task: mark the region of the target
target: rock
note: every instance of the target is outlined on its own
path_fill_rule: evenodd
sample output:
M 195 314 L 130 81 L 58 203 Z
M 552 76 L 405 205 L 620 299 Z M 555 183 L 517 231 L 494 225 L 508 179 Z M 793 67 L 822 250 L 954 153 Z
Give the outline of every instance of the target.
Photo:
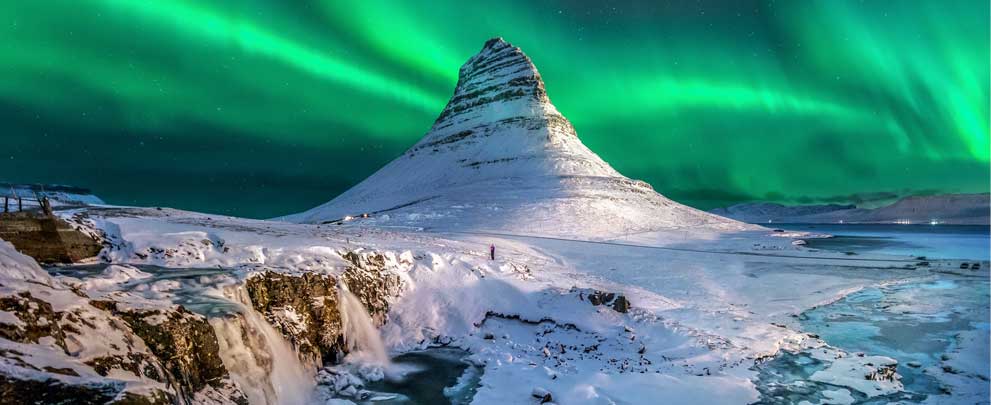
M 538 398 L 542 404 L 551 402 L 553 399 L 552 394 L 547 390 L 543 388 L 539 387 L 535 387 L 532 391 L 531 395 L 535 398 Z
M 628 300 L 623 295 L 619 295 L 615 300 L 612 305 L 613 309 L 618 312 L 623 313 L 627 313 L 631 306 Z
M 589 295 L 589 302 L 594 306 L 596 306 L 610 303 L 614 298 L 616 294 L 599 291 L 596 291 Z
M 342 326 L 338 307 L 337 278 L 331 275 L 308 273 L 297 275 L 263 271 L 247 279 L 245 285 L 255 310 L 263 314 L 304 356 L 324 362 L 336 363 L 340 360 L 339 355 L 348 353 L 342 338 Z M 350 263 L 348 267 L 339 278 L 365 306 L 372 318 L 378 323 L 384 322 L 389 307 L 388 298 L 399 294 L 400 280 L 398 276 L 385 268 L 385 258 L 380 254 L 346 252 L 341 256 Z
M 167 372 L 166 376 L 170 384 L 174 385 L 183 397 L 191 398 L 193 394 L 209 386 L 215 388 L 226 388 L 230 384 L 229 375 L 219 355 L 219 344 L 213 329 L 204 317 L 190 312 L 181 306 L 169 311 L 159 309 L 143 310 L 128 309 L 120 311 L 114 303 L 105 301 L 95 301 L 94 306 L 102 307 L 124 320 L 135 334 L 140 337 L 161 362 Z
M 595 306 L 604 305 L 610 305 L 616 311 L 622 313 L 627 313 L 631 307 L 629 300 L 624 295 L 594 290 L 588 294 L 588 299 L 591 304 Z
M 21 325 L 0 323 L 0 337 L 19 343 L 37 343 L 41 337 L 51 337 L 59 347 L 66 349 L 65 340 L 65 334 L 59 323 L 62 315 L 54 312 L 50 303 L 34 297 L 30 292 L 24 291 L 15 295 L 0 297 L 0 310 L 13 313 L 21 321 Z
M 358 391 L 353 385 L 351 385 L 338 392 L 338 394 L 347 397 L 354 397 L 357 395 Z
M 872 381 L 897 381 L 899 377 L 896 372 L 896 364 L 882 364 L 877 367 L 876 370 L 870 373 L 865 376 L 866 379 Z M 869 367 L 873 364 L 868 363 Z
M 122 388 L 119 384 L 110 383 L 104 384 L 67 384 L 55 378 L 44 380 L 33 380 L 19 379 L 0 374 L 0 397 L 3 403 L 14 404 L 58 404 L 81 403 L 102 404 L 111 402 Z
M 57 217 L 28 212 L 18 212 L 16 213 L 0 213 L 0 239 L 11 242 L 19 252 L 30 256 L 40 263 L 72 263 L 97 256 L 103 248 L 102 242 L 74 228 L 67 222 Z
M 91 301 L 81 292 L 73 290 L 53 279 L 47 279 L 45 284 L 33 284 L 30 291 L 8 292 L 0 296 L 0 310 L 11 313 L 17 322 L 0 324 L 0 337 L 10 342 L 32 345 L 30 354 L 0 347 L 0 357 L 11 367 L 0 372 L 0 403 L 17 398 L 35 398 L 25 403 L 85 403 L 166 404 L 192 401 L 194 396 L 205 390 L 213 394 L 224 392 L 226 396 L 216 398 L 218 403 L 246 403 L 242 393 L 231 383 L 227 372 L 219 358 L 219 351 L 212 329 L 203 318 L 177 307 L 137 310 L 119 310 L 117 302 L 105 299 Z M 66 366 L 37 368 L 33 364 L 36 356 L 44 356 Z M 98 382 L 77 376 L 94 373 L 107 378 Z M 126 380 L 140 381 L 152 387 L 142 388 L 142 384 L 124 384 Z M 45 299 L 58 303 L 60 311 Z M 164 390 L 153 387 L 160 382 Z M 23 379 L 23 375 L 32 375 L 30 380 Z

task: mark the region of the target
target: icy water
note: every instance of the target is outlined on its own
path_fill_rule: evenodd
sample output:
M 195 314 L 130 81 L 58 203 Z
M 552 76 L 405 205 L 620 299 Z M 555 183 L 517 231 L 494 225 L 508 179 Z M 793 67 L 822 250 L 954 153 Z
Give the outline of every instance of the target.
M 905 389 L 900 393 L 872 398 L 849 388 L 850 396 L 858 403 L 918 402 L 931 395 L 944 394 L 944 389 L 933 375 L 942 371 L 940 362 L 943 354 L 952 351 L 957 333 L 969 330 L 988 330 L 989 286 L 986 278 L 969 279 L 962 278 L 953 280 L 933 280 L 868 288 L 853 294 L 833 304 L 807 311 L 799 317 L 802 330 L 817 335 L 832 346 L 853 354 L 860 353 L 890 357 L 898 361 L 897 370 Z M 828 365 L 804 353 L 785 353 L 760 367 L 759 385 L 764 396 L 761 403 L 795 403 L 801 400 L 807 400 L 813 403 L 825 399 L 823 392 L 831 393 L 846 388 L 810 381 L 810 376 Z
M 192 312 L 207 316 L 218 316 L 240 311 L 238 305 L 217 292 L 222 286 L 233 284 L 235 279 L 230 275 L 234 270 L 219 268 L 168 268 L 151 265 L 129 265 L 151 275 L 149 278 L 133 279 L 122 284 L 116 289 L 146 293 L 168 293 L 174 295 L 170 298 L 174 303 L 182 305 Z M 91 265 L 79 265 L 50 267 L 46 269 L 51 275 L 73 277 L 84 281 L 94 277 L 100 277 L 102 272 L 107 268 L 108 264 L 95 264 Z
M 808 239 L 806 247 L 810 248 L 845 252 L 921 256 L 929 258 L 954 259 L 987 260 L 991 259 L 991 230 L 988 226 L 954 225 L 927 225 L 921 224 L 907 225 L 885 224 L 774 224 L 779 228 L 789 230 L 832 234 L 834 238 L 816 239 Z
M 897 370 L 905 391 L 889 395 L 870 397 L 854 389 L 812 381 L 811 375 L 828 367 L 828 362 L 815 359 L 811 352 L 783 353 L 772 360 L 755 368 L 759 371 L 757 382 L 764 404 L 807 403 L 847 403 L 872 404 L 921 402 L 932 396 L 953 394 L 937 377 L 943 372 L 958 372 L 944 369 L 945 356 L 957 349 L 957 336 L 966 330 L 989 334 L 989 283 L 986 268 L 961 275 L 939 274 L 902 283 L 868 287 L 833 303 L 804 312 L 798 317 L 799 329 L 818 336 L 830 346 L 854 355 L 860 353 L 890 357 L 898 361 Z M 932 259 L 988 260 L 990 246 L 988 226 L 905 225 L 790 225 L 778 225 L 782 229 L 833 234 L 834 238 L 808 240 L 808 248 L 858 253 L 874 253 L 923 256 Z M 978 351 L 973 356 L 987 356 L 987 351 Z M 991 359 L 972 359 L 986 365 Z M 982 384 L 986 399 L 988 387 L 985 380 Z M 952 403 L 960 402 L 950 397 L 940 396 Z
M 390 376 L 378 381 L 366 382 L 364 389 L 372 392 L 369 399 L 363 401 L 347 398 L 360 404 L 377 404 L 384 405 L 401 404 L 406 405 L 469 404 L 477 391 L 482 374 L 482 369 L 463 361 L 469 352 L 456 348 L 432 348 L 421 351 L 405 353 L 391 359 L 392 363 Z

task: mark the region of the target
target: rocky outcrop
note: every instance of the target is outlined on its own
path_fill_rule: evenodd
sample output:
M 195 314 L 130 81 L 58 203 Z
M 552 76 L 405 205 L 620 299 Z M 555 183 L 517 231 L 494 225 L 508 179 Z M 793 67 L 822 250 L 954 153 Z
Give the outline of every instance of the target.
M 190 312 L 179 306 L 172 310 L 152 309 L 148 310 L 120 309 L 117 304 L 111 301 L 93 301 L 93 305 L 108 311 L 126 322 L 135 335 L 141 338 L 149 349 L 156 357 L 164 372 L 157 380 L 166 382 L 177 390 L 179 395 L 184 398 L 191 398 L 197 392 L 210 388 L 226 391 L 236 391 L 230 384 L 229 375 L 219 355 L 219 345 L 213 329 L 204 317 Z M 235 402 L 244 402 L 242 397 L 236 395 L 231 399 Z
M 627 313 L 631 307 L 629 300 L 624 295 L 595 290 L 588 293 L 587 297 L 589 302 L 594 306 L 605 305 L 611 306 L 616 311 L 622 313 Z M 581 296 L 585 295 L 583 292 Z
M 302 356 L 322 363 L 340 361 L 340 355 L 347 352 L 342 335 L 342 324 L 339 309 L 338 282 L 343 282 L 353 294 L 359 298 L 375 321 L 380 324 L 384 322 L 389 306 L 389 298 L 397 295 L 400 287 L 399 277 L 385 269 L 385 257 L 378 254 L 362 254 L 354 252 L 347 252 L 342 255 L 350 264 L 339 278 L 331 275 L 311 273 L 293 274 L 266 272 L 256 274 L 244 282 L 254 309 L 261 313 L 286 336 Z
M 40 380 L 18 379 L 0 374 L 0 402 L 7 404 L 104 404 L 112 402 L 121 388 L 118 384 L 69 384 L 54 378 Z M 164 404 L 170 402 L 154 402 L 151 398 L 144 402 L 137 401 L 128 403 L 135 404 Z M 132 402 L 137 398 L 131 398 Z
M 83 293 L 63 286 L 57 280 L 47 279 L 48 285 L 33 281 L 29 290 L 10 287 L 14 280 L 5 280 L 0 295 L 0 363 L 5 371 L 0 374 L 0 397 L 4 403 L 94 403 L 147 404 L 190 403 L 199 395 L 212 398 L 214 403 L 247 404 L 242 393 L 233 385 L 219 357 L 217 342 L 212 329 L 205 319 L 180 307 L 149 309 L 126 308 L 111 300 L 90 301 Z
M 10 242 L 22 253 L 30 256 L 40 263 L 70 263 L 97 256 L 103 247 L 100 241 L 74 228 L 64 221 L 54 216 L 45 215 L 35 212 L 20 212 L 16 213 L 0 213 L 0 238 Z

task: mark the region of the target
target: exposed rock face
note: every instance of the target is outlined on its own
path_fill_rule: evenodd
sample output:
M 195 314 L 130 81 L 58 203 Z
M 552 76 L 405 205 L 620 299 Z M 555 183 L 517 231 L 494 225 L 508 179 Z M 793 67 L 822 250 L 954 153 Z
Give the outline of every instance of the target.
M 12 350 L 0 350 L 0 357 L 43 374 L 79 377 L 90 371 L 107 379 L 101 383 L 84 382 L 75 385 L 56 378 L 42 380 L 7 377 L 1 388 L 14 398 L 44 395 L 47 403 L 58 403 L 61 394 L 77 394 L 77 401 L 101 403 L 117 398 L 115 403 L 155 403 L 190 402 L 199 391 L 228 392 L 220 402 L 245 403 L 242 395 L 232 386 L 218 354 L 218 345 L 211 328 L 202 317 L 192 314 L 180 307 L 174 310 L 119 310 L 113 301 L 94 301 L 89 306 L 56 313 L 49 303 L 23 292 L 17 295 L 0 297 L 0 309 L 17 317 L 19 324 L 0 322 L 0 337 L 15 342 L 45 346 L 48 341 L 53 350 L 79 362 L 76 367 L 38 367 L 23 353 Z M 122 373 L 132 374 L 134 379 L 162 383 L 161 389 L 138 393 L 120 392 L 126 386 L 115 379 Z M 106 344 L 111 350 L 103 353 L 95 351 L 88 339 L 106 339 L 96 345 Z M 90 370 L 76 370 L 85 364 Z
M 247 280 L 245 285 L 255 310 L 261 313 L 286 336 L 303 356 L 324 361 L 335 361 L 337 339 L 341 329 L 340 318 L 337 308 L 336 281 L 333 277 L 312 273 L 306 273 L 299 276 L 273 272 L 266 272 L 254 276 Z
M 459 71 L 459 80 L 454 94 L 435 122 L 430 132 L 407 153 L 413 154 L 435 147 L 454 149 L 473 144 L 479 138 L 491 135 L 498 129 L 517 128 L 531 130 L 546 129 L 546 140 L 552 142 L 578 137 L 570 122 L 554 108 L 547 95 L 542 78 L 530 59 L 519 49 L 497 37 L 487 41 L 479 53 L 468 60 Z M 520 109 L 493 123 L 486 113 L 493 109 L 502 109 L 512 102 L 536 109 L 532 111 Z M 593 161 L 602 171 L 615 173 L 601 160 Z M 468 122 L 472 128 L 453 131 L 452 127 L 465 127 Z M 477 166 L 486 162 L 464 162 L 469 165 Z
M 0 239 L 9 241 L 21 252 L 42 263 L 70 263 L 97 256 L 103 246 L 99 241 L 86 234 L 75 229 L 66 222 L 54 217 L 32 212 L 0 214 Z
M 192 313 L 179 306 L 174 310 L 166 311 L 157 309 L 147 310 L 119 309 L 116 303 L 109 301 L 96 301 L 92 305 L 105 309 L 124 320 L 135 334 L 143 340 L 165 370 L 164 377 L 169 385 L 175 387 L 182 397 L 189 398 L 197 392 L 209 387 L 224 390 L 231 390 L 229 376 L 219 355 L 219 346 L 213 329 L 204 317 Z M 233 400 L 237 401 L 242 398 L 236 396 Z
M 582 143 L 572 125 L 550 101 L 540 74 L 522 50 L 498 38 L 489 41 L 461 67 L 457 86 L 452 97 L 427 134 L 406 152 L 361 183 L 329 202 L 306 212 L 283 218 L 295 222 L 335 222 L 344 219 L 386 224 L 443 228 L 496 230 L 540 234 L 599 236 L 690 226 L 724 229 L 746 228 L 743 224 L 680 205 L 658 194 L 646 183 L 624 177 Z
M 593 306 L 605 305 L 609 305 L 616 311 L 622 313 L 627 313 L 631 307 L 631 305 L 627 298 L 623 295 L 595 290 L 589 293 L 587 298 Z
M 210 398 L 210 403 L 244 403 L 244 396 L 233 386 L 219 357 L 218 345 L 211 328 L 202 317 L 192 314 L 180 307 L 133 307 L 108 299 L 92 300 L 80 290 L 48 275 L 29 258 L 13 251 L 4 241 L 0 246 L 0 383 L 0 402 L 23 403 L 101 403 L 151 404 L 204 402 L 202 398 Z M 119 293 L 116 298 L 138 300 L 125 293 Z
M 114 384 L 67 384 L 57 379 L 35 380 L 16 379 L 0 374 L 0 397 L 3 403 L 14 404 L 101 404 L 112 403 L 121 387 Z M 131 398 L 133 404 L 166 404 L 170 401 L 157 401 L 151 398 L 143 402 Z
M 323 362 L 338 362 L 340 354 L 346 351 L 342 336 L 342 324 L 338 307 L 337 278 L 333 276 L 313 273 L 294 275 L 271 272 L 264 272 L 249 278 L 245 285 L 251 299 L 252 305 L 285 335 L 303 356 Z M 348 252 L 343 255 L 351 264 L 340 277 L 352 293 L 360 299 L 373 318 L 379 323 L 383 322 L 388 311 L 389 298 L 397 295 L 400 287 L 399 277 L 385 270 L 385 259 L 382 255 Z

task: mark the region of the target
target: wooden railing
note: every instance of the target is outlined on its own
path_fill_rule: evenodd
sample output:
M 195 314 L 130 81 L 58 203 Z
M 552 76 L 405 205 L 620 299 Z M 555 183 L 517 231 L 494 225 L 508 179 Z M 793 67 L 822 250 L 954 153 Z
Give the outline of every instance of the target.
M 12 204 L 16 202 L 17 212 L 24 212 L 24 202 L 35 202 L 46 215 L 50 215 L 53 213 L 50 201 L 47 197 L 35 195 L 35 198 L 20 196 L 15 193 L 11 195 L 7 194 L 2 195 L 3 203 L 3 213 L 8 213 L 12 212 Z

